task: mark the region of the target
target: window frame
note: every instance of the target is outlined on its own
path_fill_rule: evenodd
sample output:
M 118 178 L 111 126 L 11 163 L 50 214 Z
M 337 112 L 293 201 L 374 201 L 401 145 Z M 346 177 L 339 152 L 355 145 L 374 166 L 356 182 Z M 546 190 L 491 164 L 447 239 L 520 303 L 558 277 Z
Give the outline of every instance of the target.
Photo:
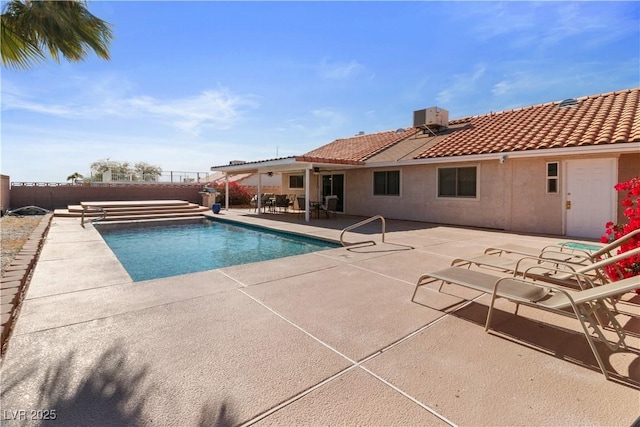
M 288 188 L 291 189 L 304 189 L 304 175 L 302 174 L 291 174 L 287 177 L 289 177 L 288 184 Z M 299 177 L 300 179 L 301 185 L 299 186 L 292 186 L 292 178 L 294 178 L 295 177 Z
M 560 179 L 560 162 L 556 161 L 549 161 L 545 163 L 545 190 L 546 194 L 559 194 L 560 190 L 559 186 L 560 184 L 559 177 Z M 555 175 L 550 175 L 549 166 L 553 164 L 557 165 L 555 166 Z M 555 182 L 555 191 L 550 191 L 550 186 L 551 182 Z
M 436 199 L 451 200 L 479 200 L 480 194 L 480 164 L 469 164 L 471 165 L 457 166 L 440 166 L 436 167 Z M 458 169 L 475 169 L 475 187 L 473 196 L 457 195 L 459 189 L 458 180 Z M 440 179 L 441 175 L 440 171 L 445 169 L 452 169 L 456 171 L 456 178 L 455 183 L 456 191 L 456 195 L 440 195 Z
M 401 197 L 402 193 L 402 169 L 385 169 L 383 170 L 378 170 L 372 171 L 372 193 L 373 197 Z M 388 177 L 391 172 L 397 173 L 398 189 L 397 193 L 388 193 L 389 187 L 389 181 Z M 385 193 L 376 193 L 376 174 L 380 173 L 385 173 L 385 184 L 384 182 L 385 189 Z

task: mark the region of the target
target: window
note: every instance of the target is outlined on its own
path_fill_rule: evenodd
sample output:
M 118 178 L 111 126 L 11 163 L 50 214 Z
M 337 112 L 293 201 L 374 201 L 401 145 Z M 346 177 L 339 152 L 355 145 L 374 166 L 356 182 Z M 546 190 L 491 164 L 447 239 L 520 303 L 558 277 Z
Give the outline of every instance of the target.
M 304 176 L 302 175 L 290 175 L 289 178 L 289 188 L 304 188 Z
M 559 189 L 558 188 L 558 176 L 559 176 L 558 172 L 559 170 L 557 162 L 550 162 L 546 164 L 547 193 L 558 193 Z
M 475 198 L 477 194 L 477 167 L 463 167 L 459 168 L 438 168 L 438 197 L 462 197 Z
M 373 190 L 374 195 L 389 195 L 400 196 L 400 170 L 395 171 L 386 171 L 374 172 L 373 176 L 374 184 L 373 182 L 374 192 Z

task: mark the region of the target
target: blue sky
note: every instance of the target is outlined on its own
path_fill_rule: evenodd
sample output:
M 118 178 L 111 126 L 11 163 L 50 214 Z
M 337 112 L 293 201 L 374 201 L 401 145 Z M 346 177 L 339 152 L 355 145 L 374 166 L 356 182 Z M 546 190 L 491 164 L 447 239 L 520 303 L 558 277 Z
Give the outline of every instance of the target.
M 92 54 L 82 63 L 47 62 L 27 71 L 2 68 L 2 172 L 14 181 L 64 181 L 72 172 L 88 173 L 91 162 L 104 159 L 157 164 L 166 171 L 204 171 L 232 160 L 259 160 L 301 154 L 339 138 L 412 125 L 413 110 L 436 106 L 449 110 L 450 119 L 640 86 L 640 2 L 164 2 L 88 1 L 90 12 L 113 25 L 112 59 L 104 62 Z

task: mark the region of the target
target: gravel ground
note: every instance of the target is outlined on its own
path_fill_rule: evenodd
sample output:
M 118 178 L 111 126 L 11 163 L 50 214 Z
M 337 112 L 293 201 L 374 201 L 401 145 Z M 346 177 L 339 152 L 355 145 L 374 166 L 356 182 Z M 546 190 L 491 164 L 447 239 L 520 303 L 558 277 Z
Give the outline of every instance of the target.
M 11 216 L 7 215 L 0 218 L 1 250 L 1 270 L 3 273 L 16 255 L 18 253 L 33 231 L 44 217 L 43 215 L 25 216 Z

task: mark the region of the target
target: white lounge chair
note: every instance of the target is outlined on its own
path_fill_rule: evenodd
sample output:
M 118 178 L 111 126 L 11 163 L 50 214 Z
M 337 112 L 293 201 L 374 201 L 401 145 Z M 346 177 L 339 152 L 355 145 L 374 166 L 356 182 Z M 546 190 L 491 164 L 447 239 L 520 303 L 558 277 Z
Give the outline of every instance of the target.
M 614 255 L 613 251 L 619 248 L 621 245 L 637 236 L 640 237 L 640 229 L 637 229 L 607 244 L 593 244 L 600 248 L 593 251 L 589 251 L 573 247 L 582 243 L 580 242 L 565 242 L 555 245 L 548 245 L 541 249 L 533 248 L 521 245 L 513 244 L 505 244 L 489 247 L 483 252 L 487 255 L 494 255 L 511 254 L 540 257 L 546 252 L 550 252 L 546 258 L 550 258 L 554 256 L 558 256 L 560 260 L 569 258 L 570 259 L 575 257 L 575 262 L 582 260 L 588 260 L 593 261 L 603 257 L 609 257 Z M 559 251 L 562 255 L 556 255 Z
M 613 265 L 622 260 L 640 254 L 640 248 L 635 248 L 626 252 L 601 259 L 597 258 L 575 262 L 571 258 L 564 260 L 559 255 L 563 252 L 544 252 L 537 256 L 525 256 L 518 258 L 505 256 L 483 255 L 467 258 L 455 258 L 450 265 L 461 267 L 465 266 L 468 268 L 474 265 L 481 267 L 488 267 L 518 276 L 522 276 L 546 281 L 567 286 L 576 285 L 582 289 L 600 285 L 610 281 L 602 267 Z M 623 273 L 618 271 L 620 279 Z M 612 247 L 606 250 L 611 251 Z
M 585 290 L 575 291 L 549 284 L 513 277 L 502 277 L 480 271 L 455 266 L 421 276 L 416 285 L 411 301 L 413 301 L 420 286 L 439 281 L 440 285 L 439 292 L 445 282 L 492 294 L 492 298 L 485 325 L 485 331 L 489 331 L 495 300 L 500 297 L 516 302 L 516 316 L 518 306 L 521 304 L 576 318 L 580 323 L 589 345 L 604 376 L 608 379 L 609 375 L 589 331 L 590 326 L 599 340 L 603 342 L 613 351 L 626 347 L 624 331 L 614 316 L 604 304 L 604 299 L 617 298 L 626 293 L 640 287 L 640 275 Z M 608 324 L 615 330 L 618 337 L 617 342 L 609 342 L 596 322 L 604 316 Z

